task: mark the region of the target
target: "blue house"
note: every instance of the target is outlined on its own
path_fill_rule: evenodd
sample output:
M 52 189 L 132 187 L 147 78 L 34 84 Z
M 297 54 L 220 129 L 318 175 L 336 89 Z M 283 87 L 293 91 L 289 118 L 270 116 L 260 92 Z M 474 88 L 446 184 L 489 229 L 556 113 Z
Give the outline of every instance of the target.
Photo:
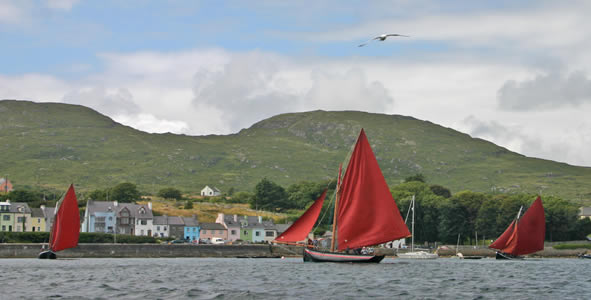
M 184 223 L 184 239 L 188 240 L 192 242 L 195 241 L 195 242 L 199 241 L 200 235 L 200 227 L 198 222 L 195 216 L 191 217 L 184 217 L 182 218 Z

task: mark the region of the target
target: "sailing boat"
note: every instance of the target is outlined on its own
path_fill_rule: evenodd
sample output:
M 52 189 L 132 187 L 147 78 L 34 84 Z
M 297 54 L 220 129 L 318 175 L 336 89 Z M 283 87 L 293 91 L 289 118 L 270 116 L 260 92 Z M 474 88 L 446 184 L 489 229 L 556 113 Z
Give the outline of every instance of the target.
M 412 198 L 411 202 L 412 218 L 412 229 L 411 248 L 411 252 L 401 253 L 396 255 L 400 258 L 413 259 L 435 259 L 439 256 L 435 253 L 429 253 L 425 251 L 414 251 L 414 233 L 415 205 L 415 195 L 413 195 Z
M 38 258 L 43 259 L 56 259 L 57 257 L 56 252 L 66 249 L 76 247 L 78 244 L 80 229 L 80 218 L 77 200 L 73 185 L 72 183 L 64 196 L 57 203 L 52 227 L 49 240 L 49 250 L 43 251 L 39 254 Z
M 523 258 L 520 256 L 543 250 L 544 246 L 545 228 L 545 215 L 541 199 L 539 196 L 520 219 L 520 215 L 523 207 L 521 207 L 516 217 L 500 237 L 491 244 L 489 248 L 497 249 L 496 256 L 497 259 L 508 259 Z
M 410 236 L 410 232 L 404 223 L 375 157 L 363 129 L 362 129 L 357 140 L 342 182 L 338 181 L 333 224 L 333 237 L 330 251 L 321 251 L 316 249 L 304 248 L 303 258 L 305 262 L 341 262 L 364 263 L 378 263 L 383 259 L 384 255 L 353 253 L 364 247 L 376 245 Z M 310 232 L 300 228 L 304 222 L 298 222 L 303 218 L 310 218 L 316 202 L 290 228 L 297 227 L 292 231 L 299 231 Z M 312 221 L 306 221 L 314 224 L 320 211 Z

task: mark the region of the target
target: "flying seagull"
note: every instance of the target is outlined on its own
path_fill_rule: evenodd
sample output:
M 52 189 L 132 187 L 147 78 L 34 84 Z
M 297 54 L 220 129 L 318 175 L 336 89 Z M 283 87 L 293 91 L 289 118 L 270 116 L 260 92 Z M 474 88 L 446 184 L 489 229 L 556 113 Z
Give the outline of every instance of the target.
M 385 38 L 392 37 L 410 37 L 406 35 L 396 34 L 383 34 L 378 36 L 377 36 L 374 38 L 367 41 L 366 42 L 359 45 L 358 46 L 358 47 L 362 47 L 369 43 L 370 42 L 376 40 L 383 41 L 387 39 Z

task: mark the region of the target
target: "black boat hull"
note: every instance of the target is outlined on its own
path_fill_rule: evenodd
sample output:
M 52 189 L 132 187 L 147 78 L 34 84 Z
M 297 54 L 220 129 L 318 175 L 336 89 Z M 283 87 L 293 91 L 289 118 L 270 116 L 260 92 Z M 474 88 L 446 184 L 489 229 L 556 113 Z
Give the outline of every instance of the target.
M 584 259 L 591 259 L 591 254 L 581 254 L 577 257 Z
M 304 248 L 303 258 L 304 262 L 324 262 L 347 263 L 378 263 L 382 261 L 385 256 L 383 255 L 373 255 L 353 254 L 349 254 L 337 252 L 325 252 Z
M 56 259 L 57 257 L 56 253 L 50 250 L 48 250 L 40 253 L 38 257 L 40 259 Z
M 523 259 L 523 257 L 521 256 L 516 256 L 506 253 L 500 252 L 496 252 L 496 259 L 508 260 Z

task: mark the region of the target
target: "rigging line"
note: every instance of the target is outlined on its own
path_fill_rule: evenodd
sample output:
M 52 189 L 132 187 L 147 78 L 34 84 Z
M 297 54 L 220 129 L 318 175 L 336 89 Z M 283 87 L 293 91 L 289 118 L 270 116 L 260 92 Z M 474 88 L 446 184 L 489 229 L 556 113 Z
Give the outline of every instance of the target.
M 312 231 L 313 232 L 322 224 L 323 220 L 326 215 L 328 211 L 329 210 L 324 210 L 324 212 L 321 218 L 318 220 L 317 224 L 318 225 L 314 227 Z M 330 198 L 331 199 L 328 206 L 330 208 L 333 202 L 333 201 L 336 197 L 336 189 L 337 191 L 336 187 Z M 327 189 L 328 188 L 334 179 L 331 179 L 327 185 Z

